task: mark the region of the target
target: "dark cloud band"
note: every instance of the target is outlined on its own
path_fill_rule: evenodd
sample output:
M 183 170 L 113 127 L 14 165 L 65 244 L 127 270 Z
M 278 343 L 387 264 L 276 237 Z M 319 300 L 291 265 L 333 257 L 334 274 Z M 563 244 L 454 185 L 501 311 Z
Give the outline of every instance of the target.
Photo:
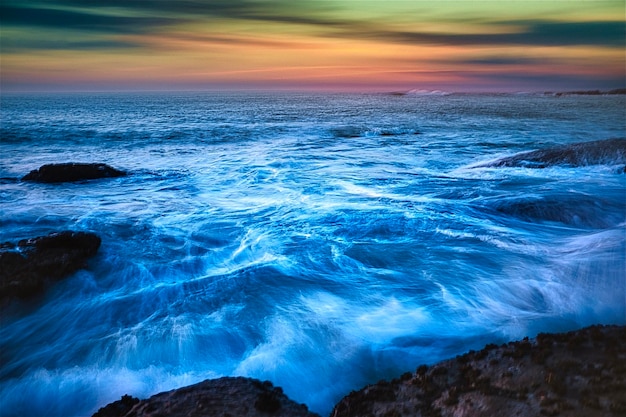
M 556 22 L 537 21 L 533 22 L 525 22 L 523 30 L 513 32 L 514 28 L 518 28 L 519 22 L 510 22 L 512 33 L 488 33 L 476 34 L 436 33 L 401 31 L 392 31 L 376 29 L 366 30 L 360 28 L 342 27 L 338 30 L 328 31 L 328 36 L 356 38 L 411 44 L 427 44 L 465 46 L 478 45 L 509 45 L 564 46 L 587 45 L 615 47 L 623 47 L 626 36 L 626 28 L 623 22 Z M 500 21 L 497 26 L 503 26 Z
M 133 0 L 27 0 L 16 2 L 6 0 L 0 6 L 1 23 L 3 27 L 24 27 L 73 31 L 101 35 L 104 40 L 92 43 L 94 48 L 103 48 L 115 44 L 122 47 L 122 41 L 110 39 L 110 35 L 153 34 L 166 34 L 168 26 L 189 22 L 210 25 L 213 21 L 233 20 L 282 24 L 302 25 L 311 29 L 314 36 L 411 44 L 453 45 L 458 46 L 487 45 L 571 46 L 586 45 L 623 48 L 626 36 L 626 25 L 621 21 L 558 22 L 541 20 L 482 22 L 486 32 L 469 34 L 453 33 L 433 33 L 422 31 L 393 30 L 389 22 L 379 21 L 339 19 L 333 16 L 332 2 L 245 0 L 179 0 Z M 49 42 L 42 41 L 40 45 L 35 42 L 22 42 L 24 49 L 45 48 Z M 499 31 L 489 32 L 490 25 L 497 26 Z M 510 25 L 510 32 L 502 33 L 501 29 Z M 5 38 L 9 43 L 18 46 L 19 42 Z
M 0 5 L 0 13 L 2 24 L 9 27 L 21 26 L 85 31 L 117 34 L 142 33 L 158 27 L 178 23 L 179 19 L 172 18 L 138 17 L 115 16 L 111 15 L 54 9 L 50 8 L 38 8 Z

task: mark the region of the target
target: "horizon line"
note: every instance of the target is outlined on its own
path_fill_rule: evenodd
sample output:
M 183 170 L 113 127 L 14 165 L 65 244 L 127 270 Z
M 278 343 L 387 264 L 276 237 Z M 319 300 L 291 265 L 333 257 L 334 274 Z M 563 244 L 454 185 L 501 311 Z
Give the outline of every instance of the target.
M 373 89 L 369 90 L 346 89 L 278 88 L 205 88 L 157 89 L 43 89 L 11 89 L 7 91 L 0 87 L 0 95 L 9 94 L 77 94 L 130 93 L 198 93 L 202 92 L 213 93 L 285 93 L 308 94 L 375 94 L 403 96 L 407 95 L 426 96 L 449 95 L 475 95 L 500 94 L 504 95 L 525 94 L 535 94 L 605 95 L 626 95 L 626 87 L 618 87 L 609 89 L 600 89 L 596 88 L 567 90 L 462 90 L 428 89 L 415 88 L 406 90 L 402 89 L 398 90 Z

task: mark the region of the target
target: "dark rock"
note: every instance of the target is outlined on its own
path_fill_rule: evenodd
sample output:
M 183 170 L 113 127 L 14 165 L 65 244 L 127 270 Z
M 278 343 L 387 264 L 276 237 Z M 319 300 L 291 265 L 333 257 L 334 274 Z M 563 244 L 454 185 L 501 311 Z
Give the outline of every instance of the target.
M 62 163 L 60 164 L 48 164 L 41 166 L 38 170 L 34 170 L 22 178 L 23 181 L 32 181 L 44 183 L 51 183 L 70 182 L 95 179 L 125 176 L 126 173 L 103 163 Z
M 256 401 L 254 405 L 255 409 L 260 411 L 273 413 L 277 411 L 281 406 L 280 400 L 276 392 L 272 391 L 266 391 L 259 394 Z
M 602 164 L 609 164 L 614 165 L 626 163 L 626 139 L 608 139 L 595 141 L 578 143 L 550 148 L 521 153 L 476 166 L 477 167 L 512 167 L 543 168 L 557 165 L 582 166 Z
M 606 94 L 599 90 L 581 90 L 577 91 L 559 92 L 555 94 L 558 97 L 566 95 L 591 95 L 596 96 L 604 94 Z
M 558 334 L 540 333 L 536 339 L 525 339 L 499 346 L 490 344 L 478 352 L 471 352 L 431 366 L 422 365 L 413 373 L 406 373 L 390 382 L 382 381 L 350 393 L 337 404 L 331 413 L 331 417 L 384 417 L 467 416 L 480 417 L 512 415 L 535 416 L 542 415 L 566 415 L 571 417 L 622 416 L 626 410 L 626 402 L 623 396 L 626 389 L 626 326 L 592 326 L 578 331 Z M 305 406 L 294 403 L 268 381 L 239 377 L 227 377 L 204 382 L 153 396 L 149 399 L 140 401 L 128 396 L 101 409 L 92 417 L 179 417 L 186 416 L 223 417 L 230 416 L 253 417 L 269 416 L 314 417 Z M 537 354 L 541 355 L 541 361 L 536 360 Z
M 626 89 L 621 88 L 619 89 L 614 89 L 609 91 L 591 90 L 567 91 L 569 92 L 558 92 L 554 94 L 557 97 L 565 96 L 580 95 L 590 95 L 594 96 L 603 95 L 621 95 L 626 94 Z
M 132 408 L 136 404 L 140 401 L 139 399 L 128 395 L 123 395 L 120 400 L 111 403 L 106 406 L 99 409 L 92 417 L 118 417 L 126 415 Z
M 499 346 L 489 345 L 479 352 L 472 352 L 430 367 L 420 366 L 410 378 L 405 377 L 368 386 L 345 397 L 336 405 L 331 417 L 384 416 L 471 416 L 478 417 L 514 415 L 565 415 L 573 417 L 602 416 L 623 416 L 626 409 L 624 397 L 626 384 L 626 326 L 592 326 L 576 331 L 559 334 L 539 334 L 535 340 L 528 339 Z M 382 390 L 386 392 L 385 396 L 371 395 Z
M 500 213 L 515 217 L 530 222 L 557 222 L 578 227 L 604 228 L 613 227 L 625 221 L 625 204 L 613 202 L 599 198 L 593 198 L 582 193 L 570 192 L 566 193 L 539 197 L 526 196 L 528 197 L 499 198 L 491 200 L 487 199 L 483 203 Z
M 50 283 L 58 280 L 84 267 L 86 260 L 95 254 L 100 246 L 101 240 L 98 236 L 92 233 L 64 231 L 46 236 L 20 241 L 16 244 L 6 243 L 0 245 L 0 300 L 5 300 L 12 297 L 26 298 L 39 294 Z
M 275 387 L 269 382 L 264 383 L 255 379 L 240 377 L 226 377 L 218 379 L 207 380 L 194 385 L 154 395 L 149 399 L 133 402 L 132 409 L 124 408 L 119 405 L 119 400 L 100 409 L 93 417 L 154 417 L 158 416 L 177 417 L 197 416 L 210 417 L 262 417 L 272 416 L 279 417 L 320 417 L 316 414 L 311 413 L 305 405 L 295 403 L 282 393 L 282 389 Z M 120 410 L 120 414 L 109 414 L 106 410 Z

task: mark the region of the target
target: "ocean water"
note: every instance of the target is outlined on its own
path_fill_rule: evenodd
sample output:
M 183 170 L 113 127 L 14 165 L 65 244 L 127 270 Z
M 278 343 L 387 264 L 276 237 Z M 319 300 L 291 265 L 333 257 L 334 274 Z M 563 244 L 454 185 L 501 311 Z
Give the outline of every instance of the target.
M 295 400 L 324 415 L 349 391 L 476 348 L 546 332 L 571 330 L 595 323 L 626 325 L 626 178 L 623 160 L 575 165 L 553 164 L 541 169 L 526 167 L 484 167 L 487 162 L 526 151 L 595 140 L 626 137 L 626 96 L 305 94 L 285 93 L 201 93 L 8 95 L 1 97 L 0 167 L 0 243 L 66 229 L 97 232 L 103 246 L 85 269 L 52 286 L 41 298 L 4 309 L 0 334 L 0 407 L 2 416 L 87 416 L 124 394 L 142 397 L 214 377 L 240 375 L 271 380 Z M 104 162 L 130 173 L 126 177 L 65 184 L 35 184 L 15 180 L 46 163 L 70 162 Z

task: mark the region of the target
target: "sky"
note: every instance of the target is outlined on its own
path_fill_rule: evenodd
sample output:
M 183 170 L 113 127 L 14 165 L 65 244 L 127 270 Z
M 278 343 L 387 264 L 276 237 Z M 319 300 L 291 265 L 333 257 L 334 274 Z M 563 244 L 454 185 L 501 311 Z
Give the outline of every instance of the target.
M 28 91 L 239 90 L 392 91 L 427 90 L 460 91 L 560 91 L 625 88 L 626 80 L 626 1 L 564 0 L 529 1 L 301 0 L 0 0 L 0 92 Z

